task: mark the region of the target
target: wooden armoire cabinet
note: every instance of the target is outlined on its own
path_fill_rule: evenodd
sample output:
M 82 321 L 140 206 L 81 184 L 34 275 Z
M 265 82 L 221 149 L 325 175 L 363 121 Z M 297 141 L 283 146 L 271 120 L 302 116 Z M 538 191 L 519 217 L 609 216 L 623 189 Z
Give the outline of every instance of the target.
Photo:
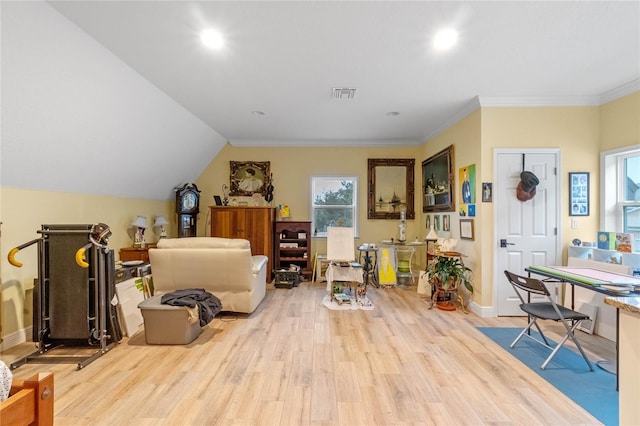
M 235 238 L 243 238 L 250 241 L 252 254 L 259 254 L 268 256 L 267 273 L 267 277 L 269 281 L 272 275 L 274 262 L 273 255 L 273 226 L 275 218 L 275 208 L 271 207 L 248 207 L 210 206 L 211 218 L 211 231 L 210 235 L 214 237 Z

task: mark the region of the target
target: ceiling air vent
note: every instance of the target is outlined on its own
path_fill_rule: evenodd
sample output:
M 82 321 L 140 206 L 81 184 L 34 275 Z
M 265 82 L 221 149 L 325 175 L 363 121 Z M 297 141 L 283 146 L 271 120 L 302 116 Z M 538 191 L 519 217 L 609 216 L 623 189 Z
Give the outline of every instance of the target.
M 356 88 L 333 88 L 332 91 L 332 99 L 353 99 L 355 95 Z

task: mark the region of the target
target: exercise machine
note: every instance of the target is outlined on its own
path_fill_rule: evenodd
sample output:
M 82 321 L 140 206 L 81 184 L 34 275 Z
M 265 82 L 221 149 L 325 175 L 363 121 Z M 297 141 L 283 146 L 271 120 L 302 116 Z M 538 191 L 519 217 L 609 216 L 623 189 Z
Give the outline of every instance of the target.
M 33 299 L 33 341 L 37 343 L 37 351 L 11 364 L 12 369 L 27 363 L 77 363 L 77 368 L 81 369 L 111 349 L 122 337 L 115 307 L 110 302 L 115 294 L 115 267 L 114 252 L 107 246 L 111 231 L 107 225 L 101 223 L 93 225 L 42 225 L 42 229 L 37 231 L 41 236 L 11 250 L 8 256 L 9 263 L 19 268 L 23 264 L 15 260 L 15 256 L 19 251 L 34 244 L 38 245 L 38 276 Z M 58 355 L 53 349 L 78 348 L 98 348 L 90 354 L 68 354 Z

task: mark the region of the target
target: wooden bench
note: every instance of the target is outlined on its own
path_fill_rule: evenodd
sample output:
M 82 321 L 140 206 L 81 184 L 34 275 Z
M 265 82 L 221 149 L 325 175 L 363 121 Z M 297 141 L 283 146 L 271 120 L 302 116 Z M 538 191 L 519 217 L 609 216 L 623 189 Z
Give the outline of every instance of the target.
M 3 426 L 18 425 L 35 425 L 42 426 L 53 425 L 54 403 L 54 380 L 52 371 L 45 373 L 39 373 L 25 380 L 13 380 L 11 387 L 10 395 L 8 399 L 0 403 L 0 424 Z

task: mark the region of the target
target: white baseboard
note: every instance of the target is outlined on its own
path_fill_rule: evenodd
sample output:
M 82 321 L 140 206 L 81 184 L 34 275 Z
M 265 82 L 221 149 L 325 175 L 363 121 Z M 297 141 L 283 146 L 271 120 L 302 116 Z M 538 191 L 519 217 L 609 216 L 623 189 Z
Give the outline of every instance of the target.
M 474 302 L 471 302 L 468 307 L 469 310 L 479 316 L 484 318 L 497 317 L 497 314 L 494 306 L 481 306 Z
M 27 340 L 27 337 L 32 335 L 32 326 L 29 327 L 4 336 L 1 344 L 0 342 L 0 351 L 4 351 L 27 341 L 32 339 L 30 336 Z

